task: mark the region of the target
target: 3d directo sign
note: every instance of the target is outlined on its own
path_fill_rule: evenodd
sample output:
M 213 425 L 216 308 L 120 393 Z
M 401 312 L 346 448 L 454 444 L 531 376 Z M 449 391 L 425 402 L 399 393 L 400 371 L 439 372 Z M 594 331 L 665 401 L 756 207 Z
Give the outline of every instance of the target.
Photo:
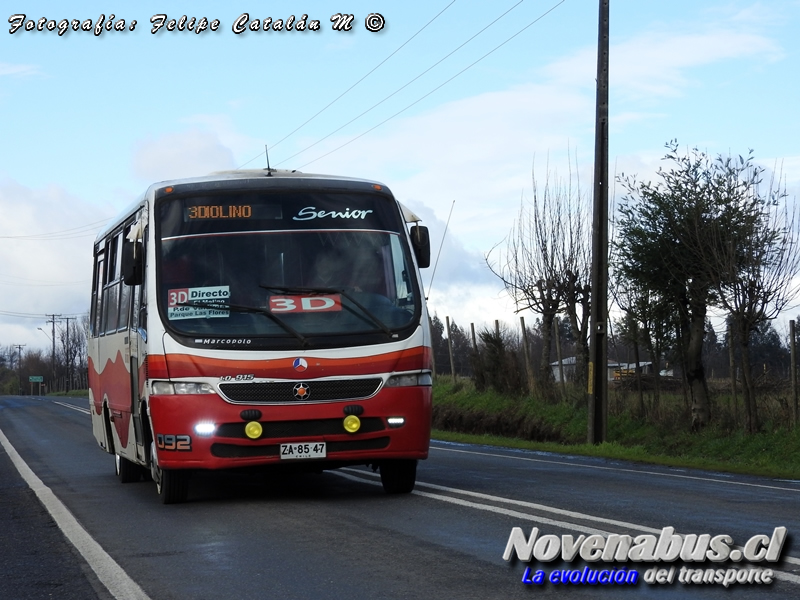
M 673 527 L 664 527 L 659 535 L 645 534 L 634 536 L 624 534 L 592 535 L 541 535 L 535 526 L 528 538 L 518 526 L 511 531 L 503 556 L 504 561 L 511 561 L 515 557 L 522 562 L 551 562 L 559 559 L 568 563 L 579 558 L 588 563 L 611 562 L 657 563 L 681 561 L 685 563 L 724 562 L 774 563 L 778 561 L 787 535 L 787 527 L 776 527 L 771 535 L 757 534 L 748 539 L 741 548 L 737 547 L 730 535 L 691 534 L 679 535 Z M 665 568 L 655 566 L 647 570 L 641 578 L 648 584 L 720 584 L 727 587 L 733 584 L 771 584 L 775 575 L 770 568 L 694 568 L 685 566 Z M 548 572 L 526 568 L 522 581 L 527 584 L 543 584 L 546 580 L 553 584 L 604 585 L 636 585 L 640 577 L 637 569 L 627 567 L 598 569 L 587 566 L 582 569 L 556 569 Z

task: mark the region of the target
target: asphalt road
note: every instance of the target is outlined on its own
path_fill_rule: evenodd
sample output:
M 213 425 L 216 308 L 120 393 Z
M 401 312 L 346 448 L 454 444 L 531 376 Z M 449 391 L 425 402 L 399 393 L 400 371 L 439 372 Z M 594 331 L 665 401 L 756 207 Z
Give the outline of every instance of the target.
M 800 482 L 665 468 L 560 455 L 433 442 L 430 459 L 420 463 L 416 492 L 405 496 L 385 496 L 376 475 L 366 469 L 346 469 L 319 475 L 265 476 L 233 472 L 201 474 L 192 479 L 188 503 L 162 506 L 151 481 L 121 485 L 114 474 L 113 458 L 100 450 L 92 437 L 86 399 L 0 397 L 0 428 L 13 452 L 0 444 L 0 598 L 99 598 L 204 599 L 529 598 L 530 594 L 573 597 L 744 598 L 800 598 Z M 521 527 L 526 536 L 537 526 L 541 535 L 657 534 L 669 525 L 682 534 L 730 535 L 739 547 L 756 534 L 771 535 L 777 526 L 789 528 L 779 563 L 707 562 L 684 565 L 704 569 L 773 569 L 776 573 L 772 584 L 679 584 L 650 585 L 641 580 L 651 563 L 560 561 L 505 562 L 503 555 L 512 527 Z M 57 501 L 63 504 L 84 534 L 71 534 L 100 545 L 89 556 L 105 555 L 110 563 L 90 564 L 72 545 L 11 462 L 16 453 Z M 549 578 L 556 569 L 634 569 L 640 577 L 638 585 L 524 584 L 522 580 L 527 566 Z

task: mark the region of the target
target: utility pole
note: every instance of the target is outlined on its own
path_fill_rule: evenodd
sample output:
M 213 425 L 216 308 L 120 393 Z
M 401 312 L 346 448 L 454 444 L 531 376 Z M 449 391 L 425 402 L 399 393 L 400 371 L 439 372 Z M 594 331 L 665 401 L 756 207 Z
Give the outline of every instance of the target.
M 52 348 L 51 361 L 52 379 L 50 385 L 50 391 L 55 391 L 56 381 L 55 351 L 55 330 L 56 318 L 62 315 L 51 314 L 49 315 L 44 315 L 50 317 L 50 320 L 45 322 L 52 324 L 52 338 L 51 336 Z
M 599 0 L 598 48 L 597 55 L 596 127 L 595 148 L 592 242 L 590 359 L 588 373 L 588 443 L 598 444 L 606 442 L 608 399 L 607 363 L 608 275 L 608 92 L 609 70 L 609 0 Z
M 17 359 L 18 382 L 19 394 L 22 395 L 23 391 L 22 386 L 21 363 L 22 353 L 22 348 L 27 345 L 21 345 L 17 344 L 12 346 L 18 349 L 17 355 L 18 361 Z
M 65 350 L 67 367 L 66 392 L 72 391 L 72 357 L 70 345 L 70 329 L 69 324 L 70 320 L 74 320 L 77 318 L 63 317 L 66 322 L 66 346 Z

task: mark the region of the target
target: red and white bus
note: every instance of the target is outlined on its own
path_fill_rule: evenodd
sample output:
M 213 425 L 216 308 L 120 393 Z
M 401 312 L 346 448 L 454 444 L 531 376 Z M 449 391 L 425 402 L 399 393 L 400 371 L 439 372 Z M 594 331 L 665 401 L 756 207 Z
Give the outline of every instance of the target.
M 184 502 L 193 470 L 275 466 L 318 471 L 359 464 L 377 467 L 387 493 L 408 493 L 414 488 L 417 461 L 428 456 L 431 414 L 431 356 L 429 322 L 417 269 L 430 265 L 429 232 L 410 211 L 397 202 L 386 185 L 370 181 L 266 169 L 233 171 L 153 184 L 136 203 L 96 238 L 88 358 L 93 435 L 104 450 L 115 455 L 117 474 L 123 483 L 151 476 L 164 503 Z

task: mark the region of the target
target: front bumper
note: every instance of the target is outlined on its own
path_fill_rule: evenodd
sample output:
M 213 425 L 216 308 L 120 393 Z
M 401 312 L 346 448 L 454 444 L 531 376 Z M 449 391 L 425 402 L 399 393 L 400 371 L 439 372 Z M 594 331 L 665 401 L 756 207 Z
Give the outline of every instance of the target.
M 325 441 L 328 453 L 324 459 L 308 459 L 301 462 L 340 464 L 368 463 L 385 459 L 425 459 L 428 455 L 431 421 L 431 388 L 427 386 L 384 388 L 370 399 L 314 403 L 251 404 L 231 404 L 215 394 L 193 395 L 154 395 L 150 397 L 149 409 L 159 466 L 168 469 L 219 469 L 285 463 L 298 464 L 299 460 L 285 461 L 280 458 L 280 444 Z M 348 433 L 344 427 L 344 417 L 357 412 L 362 425 L 356 433 Z M 245 432 L 245 426 L 252 421 L 260 423 L 262 432 L 257 439 L 250 439 Z M 199 423 L 214 424 L 213 433 L 200 435 L 194 428 Z M 403 417 L 404 424 L 398 427 L 390 426 L 389 417 Z M 253 418 L 254 413 L 246 411 L 260 411 L 260 416 Z

